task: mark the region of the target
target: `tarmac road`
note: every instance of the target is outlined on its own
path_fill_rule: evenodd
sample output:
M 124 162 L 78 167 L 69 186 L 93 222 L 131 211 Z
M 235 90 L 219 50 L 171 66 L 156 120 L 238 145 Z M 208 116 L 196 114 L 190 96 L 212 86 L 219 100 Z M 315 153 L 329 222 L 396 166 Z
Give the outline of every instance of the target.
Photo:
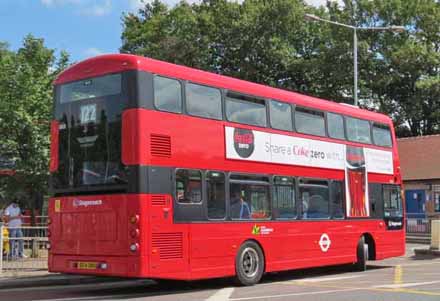
M 266 300 L 337 301 L 354 300 L 358 301 L 387 300 L 398 301 L 433 300 L 440 301 L 440 258 L 413 258 L 413 248 L 424 246 L 412 244 L 407 244 L 407 256 L 376 262 L 370 262 L 368 272 L 352 272 L 348 266 L 301 270 L 266 275 L 260 284 L 250 287 L 235 287 L 230 279 L 189 282 L 165 283 L 160 284 L 149 280 L 108 280 L 89 283 L 61 285 L 46 285 L 37 287 L 15 288 L 0 289 L 0 300 L 10 301 L 15 300 L 85 301 L 94 300 L 159 300 L 164 301 L 187 300 L 200 300 L 217 301 L 222 300 L 237 301 L 246 300 L 255 301 Z

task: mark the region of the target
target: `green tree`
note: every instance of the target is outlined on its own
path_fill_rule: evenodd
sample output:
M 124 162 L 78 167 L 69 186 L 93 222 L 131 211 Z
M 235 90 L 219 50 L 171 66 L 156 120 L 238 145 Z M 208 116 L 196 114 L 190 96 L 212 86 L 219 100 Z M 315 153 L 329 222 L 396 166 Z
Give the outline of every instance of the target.
M 133 53 L 202 69 L 341 102 L 351 103 L 353 98 L 353 30 L 321 22 L 308 22 L 304 20 L 304 13 L 310 13 L 335 21 L 358 26 L 378 26 L 401 25 L 406 26 L 407 32 L 401 33 L 370 31 L 359 31 L 359 91 L 361 103 L 364 107 L 389 114 L 394 120 L 400 136 L 439 133 L 440 129 L 438 88 L 439 76 L 440 3 L 435 0 L 359 0 L 355 1 L 345 0 L 343 5 L 328 1 L 325 7 L 318 8 L 306 5 L 302 0 L 244 0 L 241 4 L 224 0 L 205 0 L 198 4 L 190 5 L 184 1 L 171 8 L 157 0 L 150 4 L 146 4 L 138 13 L 123 15 L 122 52 Z
M 19 191 L 25 192 L 28 198 L 33 199 L 35 204 L 42 201 L 42 196 L 47 192 L 48 182 L 49 147 L 50 141 L 49 132 L 52 113 L 52 83 L 56 75 L 67 66 L 68 56 L 66 52 L 62 51 L 57 62 L 54 51 L 45 47 L 43 39 L 39 39 L 29 35 L 24 38 L 22 47 L 15 51 L 10 51 L 4 43 L 0 48 L 0 153 L 5 154 L 16 163 L 16 176 L 2 179 L 2 189 L 6 191 L 6 195 L 10 196 Z

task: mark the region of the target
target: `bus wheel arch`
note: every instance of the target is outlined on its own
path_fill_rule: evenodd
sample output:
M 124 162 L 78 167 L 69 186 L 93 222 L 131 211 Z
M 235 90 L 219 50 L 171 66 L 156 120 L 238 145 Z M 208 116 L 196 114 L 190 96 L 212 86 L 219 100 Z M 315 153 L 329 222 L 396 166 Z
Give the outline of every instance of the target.
M 358 240 L 356 247 L 356 256 L 357 258 L 355 264 L 354 263 L 355 270 L 359 271 L 363 271 L 367 270 L 367 260 L 374 258 L 375 258 L 375 243 L 373 238 L 370 233 L 363 233 Z
M 364 241 L 368 246 L 368 260 L 376 260 L 376 245 L 375 241 L 373 237 L 370 233 L 365 233 L 361 235 L 364 237 Z
M 238 250 L 235 257 L 235 282 L 240 285 L 245 286 L 250 286 L 258 283 L 261 279 L 265 271 L 266 265 L 266 259 L 263 247 L 257 240 L 251 239 L 243 241 Z

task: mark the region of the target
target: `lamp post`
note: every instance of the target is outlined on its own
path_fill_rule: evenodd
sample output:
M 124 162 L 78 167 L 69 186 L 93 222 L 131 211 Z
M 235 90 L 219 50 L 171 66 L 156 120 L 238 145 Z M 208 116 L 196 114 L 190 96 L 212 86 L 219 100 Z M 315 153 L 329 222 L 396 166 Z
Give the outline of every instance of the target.
M 320 21 L 352 29 L 354 34 L 353 39 L 353 45 L 354 75 L 354 105 L 357 106 L 358 104 L 358 61 L 357 54 L 358 50 L 357 43 L 357 31 L 360 30 L 383 31 L 402 32 L 406 29 L 402 26 L 398 26 L 374 27 L 359 27 L 342 23 L 321 18 L 315 15 L 311 14 L 305 14 L 305 19 L 311 21 Z

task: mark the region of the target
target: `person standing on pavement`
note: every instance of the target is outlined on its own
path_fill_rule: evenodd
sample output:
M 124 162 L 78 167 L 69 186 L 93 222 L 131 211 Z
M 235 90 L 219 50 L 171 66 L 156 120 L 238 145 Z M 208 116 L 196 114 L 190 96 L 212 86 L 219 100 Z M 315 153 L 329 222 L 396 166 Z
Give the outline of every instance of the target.
M 22 237 L 23 237 L 23 233 L 21 228 L 22 224 L 22 213 L 18 203 L 15 199 L 4 211 L 4 215 L 7 221 L 8 225 L 11 256 L 13 258 L 18 258 L 16 257 L 24 258 L 24 249 Z

